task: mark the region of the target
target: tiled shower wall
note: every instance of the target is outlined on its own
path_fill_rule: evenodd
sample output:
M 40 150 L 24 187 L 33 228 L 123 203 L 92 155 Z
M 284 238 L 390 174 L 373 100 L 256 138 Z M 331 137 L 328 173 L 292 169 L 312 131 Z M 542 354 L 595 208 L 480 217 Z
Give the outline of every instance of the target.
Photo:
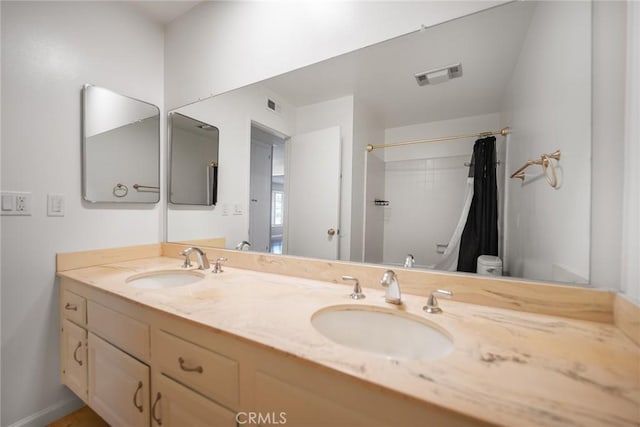
M 384 241 L 383 258 L 385 264 L 401 264 L 408 253 L 414 254 L 416 265 L 426 266 L 433 265 L 442 258 L 437 252 L 437 244 L 447 244 L 458 222 L 464 203 L 468 170 L 464 163 L 470 161 L 470 154 L 466 156 L 456 156 L 436 158 L 393 161 L 385 162 L 385 198 L 390 202 L 389 206 L 376 208 L 384 210 Z

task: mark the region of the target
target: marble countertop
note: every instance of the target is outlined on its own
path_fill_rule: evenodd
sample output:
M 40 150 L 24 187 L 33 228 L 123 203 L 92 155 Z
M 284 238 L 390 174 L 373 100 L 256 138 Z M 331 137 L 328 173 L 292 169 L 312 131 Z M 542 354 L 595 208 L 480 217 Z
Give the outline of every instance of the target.
M 313 280 L 225 267 L 224 273 L 215 275 L 205 270 L 203 280 L 187 286 L 161 290 L 138 289 L 125 282 L 128 277 L 149 271 L 179 269 L 180 259 L 157 257 L 65 271 L 57 274 L 119 296 L 317 363 L 419 400 L 444 407 L 486 421 L 509 426 L 636 426 L 640 425 L 640 349 L 613 325 L 519 312 L 463 303 L 440 299 L 443 314 L 430 315 L 421 311 L 426 298 L 403 294 L 403 306 L 385 304 L 383 291 L 365 289 L 366 299 L 358 301 L 350 300 L 351 287 Z M 453 338 L 454 350 L 445 357 L 430 361 L 391 359 L 352 349 L 333 343 L 314 329 L 310 320 L 315 311 L 336 305 L 359 305 L 416 316 L 444 331 Z

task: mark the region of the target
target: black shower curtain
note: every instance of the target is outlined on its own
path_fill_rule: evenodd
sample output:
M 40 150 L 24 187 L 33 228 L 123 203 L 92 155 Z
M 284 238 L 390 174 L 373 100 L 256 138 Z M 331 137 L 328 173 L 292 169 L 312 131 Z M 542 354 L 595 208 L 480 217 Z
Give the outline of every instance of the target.
M 496 165 L 496 158 L 495 137 L 492 136 L 480 139 L 475 142 L 473 151 L 474 193 L 466 223 L 461 238 L 457 270 L 464 272 L 476 272 L 477 265 L 477 258 L 481 255 L 498 255 L 497 203 Z

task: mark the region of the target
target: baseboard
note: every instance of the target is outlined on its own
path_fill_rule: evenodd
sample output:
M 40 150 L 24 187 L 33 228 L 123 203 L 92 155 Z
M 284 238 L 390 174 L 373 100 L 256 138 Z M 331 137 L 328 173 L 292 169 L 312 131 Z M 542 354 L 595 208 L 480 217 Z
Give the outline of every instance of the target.
M 55 421 L 84 406 L 84 402 L 78 398 L 73 397 L 73 398 L 63 401 L 57 403 L 41 410 L 18 421 L 10 425 L 9 427 L 43 427 L 54 421 Z
M 640 305 L 638 301 L 624 294 L 618 293 L 616 296 L 614 303 L 614 321 L 616 326 L 621 330 L 636 344 L 640 347 Z

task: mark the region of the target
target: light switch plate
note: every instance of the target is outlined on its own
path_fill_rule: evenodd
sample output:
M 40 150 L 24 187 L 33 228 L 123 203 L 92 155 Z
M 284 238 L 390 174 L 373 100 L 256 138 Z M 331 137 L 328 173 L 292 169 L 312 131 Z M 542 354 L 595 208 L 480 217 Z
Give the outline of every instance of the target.
M 2 201 L 2 211 L 13 211 L 14 209 L 14 203 L 15 197 L 14 195 L 6 194 L 3 193 L 1 197 Z
M 47 195 L 47 215 L 51 217 L 60 216 L 58 217 L 64 216 L 65 208 L 65 200 L 63 194 L 51 194 L 51 193 Z

